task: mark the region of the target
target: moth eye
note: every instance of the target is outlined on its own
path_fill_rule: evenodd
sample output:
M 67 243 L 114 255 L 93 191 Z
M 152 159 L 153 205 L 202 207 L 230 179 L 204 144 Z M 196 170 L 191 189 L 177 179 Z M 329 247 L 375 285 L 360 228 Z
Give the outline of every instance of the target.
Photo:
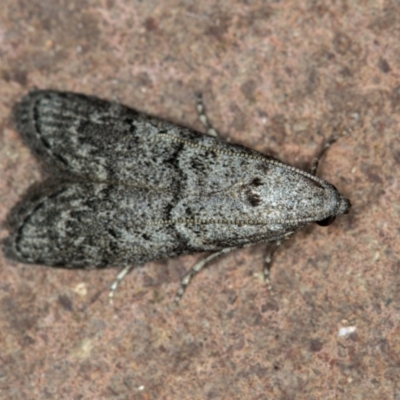
M 332 224 L 335 221 L 336 217 L 337 216 L 330 216 L 320 221 L 317 221 L 316 223 L 321 226 L 328 226 Z

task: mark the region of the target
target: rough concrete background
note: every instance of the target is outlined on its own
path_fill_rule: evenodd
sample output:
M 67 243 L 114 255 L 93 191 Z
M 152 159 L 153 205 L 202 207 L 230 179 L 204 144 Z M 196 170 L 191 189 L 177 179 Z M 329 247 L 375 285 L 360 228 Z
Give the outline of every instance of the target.
M 319 175 L 331 182 L 353 202 L 352 212 L 327 228 L 313 226 L 297 235 L 277 252 L 271 276 L 276 295 L 272 298 L 260 280 L 263 246 L 238 250 L 216 262 L 194 280 L 176 311 L 169 308 L 181 277 L 200 256 L 191 256 L 149 264 L 132 272 L 122 283 L 113 308 L 108 304 L 107 291 L 116 271 L 69 271 L 12 263 L 0 257 L 0 399 L 400 399 L 400 278 L 399 274 L 400 160 L 400 3 L 396 1 L 357 0 L 269 1 L 102 0 L 2 0 L 0 18 L 0 222 L 30 184 L 42 178 L 37 164 L 12 127 L 8 115 L 13 104 L 32 87 L 79 91 L 122 102 L 133 107 L 200 130 L 195 111 L 195 92 L 202 91 L 210 118 L 225 137 L 304 168 L 323 142 L 341 125 L 354 128 L 352 133 L 335 144 L 322 162 Z M 339 334 L 347 326 L 353 333 Z

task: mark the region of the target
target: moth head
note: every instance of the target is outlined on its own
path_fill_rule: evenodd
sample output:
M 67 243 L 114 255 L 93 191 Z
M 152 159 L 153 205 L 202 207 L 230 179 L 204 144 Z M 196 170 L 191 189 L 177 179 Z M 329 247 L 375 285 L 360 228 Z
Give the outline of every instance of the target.
M 332 224 L 335 220 L 338 215 L 348 214 L 351 207 L 351 205 L 350 200 L 339 194 L 340 198 L 339 202 L 339 206 L 335 214 L 329 216 L 319 221 L 316 221 L 317 224 L 321 226 L 328 226 Z M 332 185 L 331 186 L 336 190 L 336 189 L 337 188 Z

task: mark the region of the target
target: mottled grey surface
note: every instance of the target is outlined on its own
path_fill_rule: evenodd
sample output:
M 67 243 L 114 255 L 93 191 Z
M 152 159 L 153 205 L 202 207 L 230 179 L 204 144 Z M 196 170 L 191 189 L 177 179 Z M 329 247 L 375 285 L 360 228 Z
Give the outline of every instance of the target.
M 24 141 L 45 164 L 51 177 L 40 185 L 34 185 L 12 211 L 8 219 L 11 234 L 4 242 L 5 255 L 14 260 L 70 268 L 89 267 L 124 266 L 191 253 L 240 247 L 265 241 L 274 242 L 288 237 L 310 222 L 326 220 L 349 211 L 349 201 L 339 194 L 333 186 L 322 180 L 261 153 L 157 119 L 118 104 L 78 94 L 52 91 L 33 91 L 14 107 L 14 122 Z

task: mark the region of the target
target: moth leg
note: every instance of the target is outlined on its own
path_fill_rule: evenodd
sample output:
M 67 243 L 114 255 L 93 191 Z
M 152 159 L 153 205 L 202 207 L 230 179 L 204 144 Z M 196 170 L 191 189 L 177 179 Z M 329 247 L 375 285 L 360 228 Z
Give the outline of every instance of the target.
M 203 269 L 208 263 L 214 259 L 219 256 L 227 253 L 234 248 L 227 248 L 220 251 L 211 254 L 207 257 L 197 262 L 186 274 L 182 279 L 180 286 L 176 293 L 174 300 L 174 304 L 178 304 L 184 293 L 186 289 L 193 277 Z
M 203 124 L 207 131 L 205 132 L 210 136 L 216 137 L 220 136 L 218 132 L 214 129 L 209 121 L 205 112 L 205 108 L 202 99 L 202 94 L 198 93 L 197 96 L 196 107 L 198 114 L 199 119 L 202 124 Z
M 342 137 L 347 135 L 351 131 L 341 126 L 338 129 L 340 133 L 332 135 L 324 144 L 317 155 L 315 156 L 311 165 L 310 172 L 312 175 L 316 175 L 319 163 L 319 162 L 324 155 L 327 151 L 336 141 Z
M 113 303 L 114 295 L 120 283 L 123 279 L 134 267 L 135 266 L 129 265 L 131 266 L 124 267 L 116 276 L 114 280 L 110 286 L 110 290 L 108 295 L 109 299 L 109 304 L 112 305 Z
M 273 294 L 273 290 L 270 278 L 270 271 L 272 266 L 272 262 L 273 256 L 276 251 L 282 243 L 282 240 L 278 240 L 274 242 L 273 242 L 271 246 L 269 247 L 266 255 L 264 260 L 263 273 L 263 278 L 268 290 L 271 294 Z
M 272 242 L 268 249 L 267 253 L 264 260 L 263 273 L 263 278 L 269 292 L 273 295 L 274 292 L 270 278 L 270 273 L 272 266 L 273 257 L 276 251 L 279 247 L 281 245 L 292 236 L 296 232 L 289 232 Z

